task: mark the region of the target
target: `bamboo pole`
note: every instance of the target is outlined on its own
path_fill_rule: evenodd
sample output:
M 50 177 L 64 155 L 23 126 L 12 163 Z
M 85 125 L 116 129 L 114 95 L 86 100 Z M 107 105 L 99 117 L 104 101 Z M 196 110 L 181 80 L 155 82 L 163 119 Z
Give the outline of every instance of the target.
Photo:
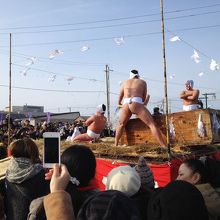
M 165 105 L 166 123 L 166 135 L 168 151 L 168 156 L 170 160 L 171 155 L 170 146 L 169 127 L 168 112 L 168 103 L 167 86 L 167 82 L 166 65 L 166 58 L 165 41 L 164 25 L 164 21 L 163 4 L 163 0 L 160 0 L 161 18 L 162 37 L 162 43 L 163 61 L 164 79 L 164 89 L 165 101 L 166 105 Z
M 9 102 L 8 117 L 8 147 L 9 147 L 11 140 L 11 122 L 10 124 L 11 120 L 11 63 L 12 65 L 11 51 L 12 43 L 11 45 L 12 39 L 12 35 L 10 32 L 10 45 L 9 60 Z

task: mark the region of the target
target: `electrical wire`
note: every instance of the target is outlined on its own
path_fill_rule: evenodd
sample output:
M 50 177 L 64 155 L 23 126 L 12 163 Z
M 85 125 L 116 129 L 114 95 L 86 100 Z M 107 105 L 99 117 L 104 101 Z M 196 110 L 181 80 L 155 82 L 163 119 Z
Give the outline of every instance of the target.
M 159 22 L 162 20 L 160 19 L 152 19 L 154 20 L 141 21 L 125 23 L 120 24 L 116 24 L 100 26 L 89 27 L 73 28 L 68 29 L 50 30 L 43 30 L 29 31 L 15 32 L 11 32 L 13 35 L 16 34 L 38 34 L 47 33 L 62 32 L 75 31 L 90 30 L 108 28 L 119 27 L 126 26 L 142 24 L 155 22 Z M 220 12 L 220 10 L 215 11 L 207 12 L 206 12 L 194 14 L 184 15 L 173 17 L 167 18 L 164 20 L 171 20 L 185 18 L 193 17 L 198 16 L 211 14 Z M 1 34 L 7 34 L 7 36 L 10 32 L 2 32 Z
M 57 75 L 61 75 L 69 77 L 72 76 L 76 79 L 79 79 L 91 81 L 95 81 L 103 83 L 105 82 L 97 79 L 95 79 L 89 78 L 91 79 L 87 78 L 81 77 L 70 75 L 59 73 L 52 71 L 44 70 L 36 68 L 32 68 L 32 67 L 29 69 L 35 70 L 46 73 L 52 74 L 52 73 Z M 12 63 L 13 66 L 21 67 L 26 68 L 22 65 Z
M 93 21 L 79 22 L 63 24 L 53 24 L 49 25 L 31 26 L 11 27 L 7 28 L 0 28 L 0 30 L 14 30 L 25 29 L 42 28 L 55 27 L 68 26 L 79 25 L 90 24 L 99 23 L 116 21 L 132 19 L 147 17 L 151 16 L 160 15 L 160 13 L 154 13 L 150 14 L 146 14 L 142 15 L 132 16 L 118 18 L 99 20 Z M 211 5 L 202 6 L 198 7 L 195 7 L 183 9 L 178 9 L 164 12 L 164 14 L 170 14 L 184 12 L 194 10 L 202 9 L 207 8 L 220 6 L 220 4 L 213 4 Z

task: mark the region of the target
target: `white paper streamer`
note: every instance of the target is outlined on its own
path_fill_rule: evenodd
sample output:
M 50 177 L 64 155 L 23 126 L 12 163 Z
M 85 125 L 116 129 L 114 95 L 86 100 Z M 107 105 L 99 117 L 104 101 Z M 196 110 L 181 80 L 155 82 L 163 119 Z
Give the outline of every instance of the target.
M 51 75 L 48 79 L 49 82 L 54 82 L 56 78 L 56 74 L 51 74 Z
M 36 57 L 30 57 L 32 58 L 27 58 L 27 63 L 24 65 L 27 67 L 35 63 L 37 59 Z
M 116 44 L 116 45 L 120 46 L 124 44 L 125 42 L 123 37 L 116 37 L 118 38 L 114 38 L 114 40 Z
M 193 59 L 195 63 L 199 63 L 201 61 L 198 53 L 195 49 L 194 52 L 194 53 L 191 57 L 192 61 Z
M 32 68 L 26 68 L 23 70 L 19 72 L 24 76 L 26 76 L 28 71 Z
M 204 72 L 200 72 L 198 75 L 198 76 L 202 77 L 204 74 Z
M 219 70 L 220 68 L 220 64 L 216 63 L 216 61 L 212 59 L 210 65 L 210 70 L 215 71 L 215 70 Z
M 171 121 L 169 123 L 169 129 L 171 140 L 174 140 L 176 135 L 175 130 L 174 124 L 173 123 L 173 119 L 171 119 Z
M 181 41 L 179 37 L 177 36 L 173 36 L 175 37 L 170 38 L 171 43 L 172 42 Z
M 69 77 L 66 79 L 69 85 L 70 85 L 70 82 L 76 77 L 70 76 L 72 77 Z
M 63 54 L 64 52 L 58 49 L 54 49 L 56 50 L 51 51 L 49 55 L 49 59 L 52 59 L 58 56 Z
M 202 116 L 200 112 L 198 120 L 198 124 L 197 131 L 199 136 L 201 137 L 205 137 L 205 130 L 204 123 L 202 121 Z
M 90 49 L 91 48 L 87 45 L 83 45 L 85 46 L 82 46 L 80 50 L 82 51 L 80 52 L 84 52 Z
M 175 74 L 171 74 L 169 77 L 170 79 L 174 79 L 175 78 Z
M 218 131 L 220 128 L 220 124 L 217 118 L 216 113 L 215 111 L 213 114 L 213 128 L 214 132 L 218 132 Z

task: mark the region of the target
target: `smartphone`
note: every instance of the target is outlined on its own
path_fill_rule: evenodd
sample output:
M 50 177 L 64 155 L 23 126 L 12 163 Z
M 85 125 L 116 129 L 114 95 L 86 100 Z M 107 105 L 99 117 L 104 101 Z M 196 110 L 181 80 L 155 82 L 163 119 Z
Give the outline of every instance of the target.
M 46 132 L 44 133 L 43 134 L 43 138 L 44 142 L 43 147 L 43 167 L 48 168 L 53 168 L 53 165 L 56 164 L 60 164 L 60 133 L 58 132 Z

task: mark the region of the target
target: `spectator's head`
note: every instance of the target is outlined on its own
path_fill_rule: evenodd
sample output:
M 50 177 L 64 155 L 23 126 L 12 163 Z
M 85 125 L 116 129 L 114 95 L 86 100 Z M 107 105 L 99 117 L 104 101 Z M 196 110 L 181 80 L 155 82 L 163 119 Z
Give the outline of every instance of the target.
M 96 161 L 95 156 L 91 150 L 87 147 L 83 145 L 73 145 L 68 148 L 62 153 L 61 160 L 62 164 L 65 164 L 69 172 L 71 177 L 75 177 L 80 183 L 79 187 L 84 186 L 88 186 L 90 181 L 94 178 L 96 170 Z
M 140 216 L 139 212 L 135 205 L 133 205 L 133 201 L 128 197 L 124 194 L 118 191 L 114 190 L 106 190 L 108 191 L 99 192 L 92 196 L 84 202 L 78 214 L 77 219 L 78 220 L 108 220 L 112 219 L 117 220 L 137 220 L 141 219 Z
M 141 179 L 141 189 L 145 191 L 146 190 L 150 189 L 154 189 L 155 186 L 153 173 L 149 166 L 148 166 L 144 157 L 142 156 L 140 156 L 138 162 L 138 163 L 135 167 L 135 168 Z
M 153 114 L 156 115 L 160 115 L 161 114 L 160 111 L 159 107 L 154 107 L 153 110 Z
M 30 120 L 26 119 L 24 122 L 24 126 L 28 126 L 30 124 Z
M 107 177 L 106 188 L 108 190 L 116 190 L 120 191 L 124 193 L 129 197 L 135 195 L 139 190 L 141 185 L 141 181 L 140 177 L 135 169 L 129 166 L 118 166 L 120 167 L 113 168 L 109 173 Z
M 23 138 L 25 139 L 19 139 L 15 141 L 10 144 L 9 148 L 11 151 L 12 156 L 16 158 L 22 157 L 27 158 L 29 158 L 33 164 L 36 163 L 38 163 L 40 159 L 39 158 L 39 152 L 38 148 L 36 144 L 32 139 L 28 138 Z
M 193 185 L 185 181 L 175 181 L 170 183 L 165 187 L 158 190 L 154 192 L 149 201 L 148 206 L 148 219 L 153 220 L 196 220 L 194 219 L 203 220 L 209 220 L 208 214 L 203 197 L 197 188 Z
M 179 168 L 177 180 L 183 180 L 188 182 L 194 185 L 208 182 L 208 174 L 206 169 L 204 165 L 200 160 L 196 159 L 190 159 L 186 160 L 181 164 Z

